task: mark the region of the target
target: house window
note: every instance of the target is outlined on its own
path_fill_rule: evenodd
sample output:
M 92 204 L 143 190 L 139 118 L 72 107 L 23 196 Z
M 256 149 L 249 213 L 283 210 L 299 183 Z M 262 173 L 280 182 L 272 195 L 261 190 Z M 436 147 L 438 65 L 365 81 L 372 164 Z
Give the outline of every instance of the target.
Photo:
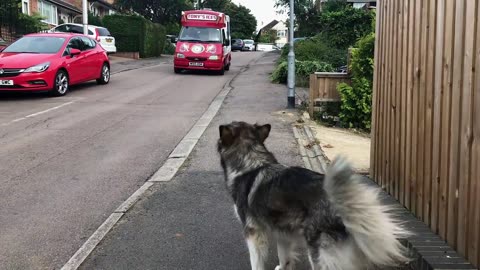
M 286 30 L 278 30 L 277 33 L 277 37 L 285 37 L 286 35 Z
M 30 13 L 30 7 L 29 0 L 22 0 L 22 13 L 29 15 Z
M 58 20 L 57 7 L 54 5 L 50 3 L 42 1 L 38 1 L 38 6 L 40 14 L 45 18 L 44 22 L 55 25 L 58 24 Z

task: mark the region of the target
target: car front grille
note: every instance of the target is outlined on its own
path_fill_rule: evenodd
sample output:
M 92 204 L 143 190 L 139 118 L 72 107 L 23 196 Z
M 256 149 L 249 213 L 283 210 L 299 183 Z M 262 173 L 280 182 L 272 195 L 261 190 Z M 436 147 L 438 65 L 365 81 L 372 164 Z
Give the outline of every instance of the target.
M 188 60 L 193 61 L 206 61 L 207 59 L 208 58 L 200 57 L 187 57 Z
M 23 69 L 1 69 L 0 67 L 0 77 L 13 77 L 17 76 L 22 73 Z

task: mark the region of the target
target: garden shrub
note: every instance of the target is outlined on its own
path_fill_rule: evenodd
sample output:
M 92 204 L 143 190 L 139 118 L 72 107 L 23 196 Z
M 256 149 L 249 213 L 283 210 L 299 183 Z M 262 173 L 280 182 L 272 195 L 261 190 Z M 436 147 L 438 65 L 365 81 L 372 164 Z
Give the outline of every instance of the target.
M 107 27 L 116 40 L 117 51 L 122 52 L 139 52 L 141 58 L 149 57 L 160 56 L 163 51 L 166 39 L 165 28 L 159 24 L 153 23 L 138 15 L 119 15 L 115 14 L 113 15 L 105 16 L 102 23 Z
M 173 55 L 175 52 L 175 46 L 171 41 L 167 39 L 165 44 L 163 54 L 168 55 Z
M 360 39 L 352 50 L 351 66 L 352 82 L 351 86 L 342 82 L 336 87 L 340 94 L 342 102 L 340 116 L 341 122 L 351 128 L 357 128 L 365 130 L 370 130 L 371 126 L 372 89 L 373 83 L 374 61 L 374 54 L 375 34 L 371 33 Z
M 295 63 L 296 85 L 299 86 L 308 87 L 309 77 L 311 73 L 318 72 L 332 72 L 334 69 L 330 64 L 322 62 L 316 61 L 300 61 L 296 60 Z M 288 62 L 283 60 L 276 68 L 273 72 L 271 78 L 273 82 L 278 83 L 287 83 L 288 71 Z
M 294 49 L 295 55 L 295 59 L 301 61 L 315 61 L 327 63 L 331 65 L 335 68 L 346 64 L 348 51 L 345 49 L 339 49 L 330 44 L 324 36 L 322 35 L 315 36 L 317 37 L 295 42 Z M 289 46 L 287 45 L 282 48 L 281 57 L 280 56 L 281 61 L 286 61 L 288 57 L 289 50 Z

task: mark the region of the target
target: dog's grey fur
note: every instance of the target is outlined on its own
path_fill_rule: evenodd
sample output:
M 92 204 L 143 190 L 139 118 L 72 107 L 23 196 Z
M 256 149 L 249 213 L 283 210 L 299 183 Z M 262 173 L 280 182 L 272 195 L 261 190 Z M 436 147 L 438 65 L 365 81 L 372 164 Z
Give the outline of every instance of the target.
M 379 202 L 378 191 L 362 183 L 359 177 L 354 174 L 349 164 L 342 158 L 335 160 L 325 175 L 300 167 L 287 167 L 279 163 L 272 153 L 267 150 L 264 143 L 271 130 L 271 125 L 252 125 L 241 121 L 219 126 L 220 135 L 218 150 L 225 175 L 227 189 L 233 198 L 235 211 L 244 228 L 244 234 L 249 250 L 252 270 L 264 270 L 265 262 L 269 246 L 268 235 L 276 236 L 279 259 L 279 265 L 276 269 L 287 270 L 294 269 L 297 249 L 301 246 L 307 247 L 309 260 L 313 270 L 355 270 L 368 269 L 374 266 L 392 266 L 408 261 L 403 247 L 396 238 L 409 235 L 389 214 L 390 209 Z

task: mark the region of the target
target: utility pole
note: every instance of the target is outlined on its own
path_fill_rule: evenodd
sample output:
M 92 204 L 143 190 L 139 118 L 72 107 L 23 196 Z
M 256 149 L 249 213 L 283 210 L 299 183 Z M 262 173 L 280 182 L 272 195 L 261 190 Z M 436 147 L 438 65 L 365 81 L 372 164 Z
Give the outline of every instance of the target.
M 88 35 L 88 4 L 87 0 L 82 0 L 83 14 L 83 29 L 84 35 Z
M 289 39 L 289 43 L 288 64 L 288 96 L 287 100 L 288 104 L 288 108 L 295 108 L 295 64 L 294 41 L 294 0 L 290 0 L 290 16 Z

